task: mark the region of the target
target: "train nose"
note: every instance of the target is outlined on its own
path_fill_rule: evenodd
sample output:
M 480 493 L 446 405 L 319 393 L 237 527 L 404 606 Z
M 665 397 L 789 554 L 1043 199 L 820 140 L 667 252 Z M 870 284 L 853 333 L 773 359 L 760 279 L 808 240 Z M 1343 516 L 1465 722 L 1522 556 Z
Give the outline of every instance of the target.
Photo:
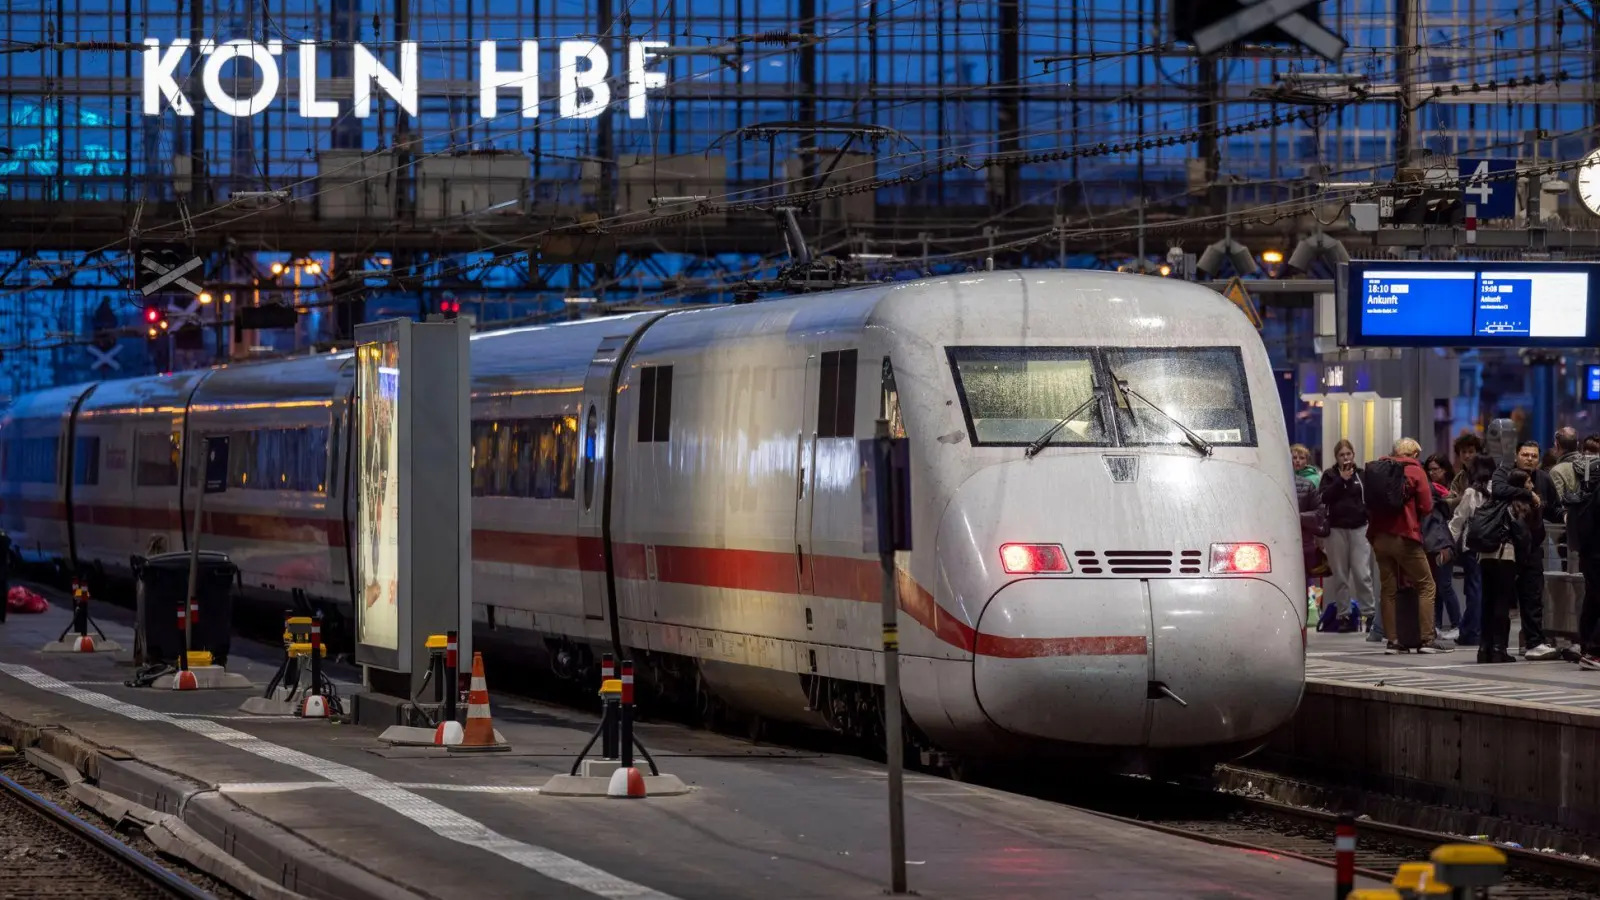
M 980 616 L 974 664 L 975 689 L 984 710 L 997 725 L 1015 733 L 1070 743 L 1164 748 L 1231 744 L 1261 737 L 1291 718 L 1299 702 L 1303 681 L 1302 629 L 1281 590 L 1266 581 L 1245 578 L 1135 579 L 1040 579 L 1012 582 L 996 594 Z
M 1097 453 L 980 469 L 960 487 L 941 521 L 937 550 L 941 568 L 940 599 L 949 609 L 967 612 L 974 627 L 974 689 L 984 712 L 997 726 L 1017 734 L 1068 743 L 1157 748 L 1202 747 L 1256 740 L 1289 720 L 1298 705 L 1304 681 L 1303 608 L 1284 587 L 1304 584 L 1294 506 L 1255 468 L 1221 461 L 1173 455 L 1139 457 L 1139 479 L 1130 483 L 1109 477 Z M 1269 573 L 1212 575 L 1207 557 L 1212 543 L 1256 540 L 1271 555 Z M 1016 541 L 1042 542 L 1065 550 L 1072 571 L 1009 566 L 1001 546 Z

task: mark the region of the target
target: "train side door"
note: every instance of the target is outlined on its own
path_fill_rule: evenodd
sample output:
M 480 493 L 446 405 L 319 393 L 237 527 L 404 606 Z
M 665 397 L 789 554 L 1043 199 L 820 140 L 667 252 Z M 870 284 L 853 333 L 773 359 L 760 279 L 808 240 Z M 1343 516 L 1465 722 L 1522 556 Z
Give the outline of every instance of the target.
M 349 521 L 354 509 L 350 503 L 352 470 L 348 452 L 354 445 L 351 432 L 355 365 L 353 358 L 340 367 L 332 397 L 325 478 L 329 520 L 327 524 L 328 568 L 330 583 L 340 589 L 340 596 L 348 595 L 354 601 L 354 563 L 351 549 L 354 545 Z
M 809 349 L 804 367 L 802 399 L 796 453 L 796 481 L 795 552 L 799 593 L 808 594 L 814 591 L 814 564 L 812 540 L 812 517 L 814 506 L 817 437 L 816 429 L 819 380 L 820 380 L 819 353 Z
M 596 351 L 586 375 L 582 409 L 579 414 L 579 475 L 576 538 L 585 618 L 591 621 L 608 621 L 612 619 L 608 570 L 606 531 L 609 432 L 618 362 L 633 335 L 620 334 L 605 336 Z

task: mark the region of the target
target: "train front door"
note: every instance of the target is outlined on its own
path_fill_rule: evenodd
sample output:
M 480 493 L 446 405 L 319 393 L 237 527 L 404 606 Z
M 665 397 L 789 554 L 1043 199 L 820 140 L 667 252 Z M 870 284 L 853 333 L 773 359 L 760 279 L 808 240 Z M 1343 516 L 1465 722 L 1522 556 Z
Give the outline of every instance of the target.
M 617 364 L 632 335 L 617 334 L 604 337 L 594 354 L 585 379 L 583 406 L 579 415 L 580 439 L 579 508 L 576 535 L 584 614 L 590 624 L 590 637 L 607 641 L 613 637 L 614 612 L 611 603 L 606 535 L 608 508 L 607 495 L 609 434 Z
M 813 350 L 808 350 L 803 370 L 803 398 L 797 432 L 796 477 L 795 554 L 799 593 L 808 594 L 814 591 L 814 553 L 812 543 L 812 516 L 814 505 L 817 440 L 816 430 L 819 377 L 819 355 Z

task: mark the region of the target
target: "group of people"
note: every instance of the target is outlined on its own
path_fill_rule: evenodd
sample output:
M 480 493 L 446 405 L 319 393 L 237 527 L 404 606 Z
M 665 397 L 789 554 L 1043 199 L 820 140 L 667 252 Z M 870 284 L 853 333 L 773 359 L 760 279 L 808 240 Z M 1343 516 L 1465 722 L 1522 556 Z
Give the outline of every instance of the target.
M 1392 454 L 1358 468 L 1352 443 L 1343 439 L 1335 446 L 1335 465 L 1319 473 L 1304 445 L 1291 447 L 1309 574 L 1327 574 L 1325 601 L 1335 609 L 1331 629 L 1353 633 L 1362 627 L 1360 609 L 1375 610 L 1367 641 L 1386 643 L 1386 652 L 1446 653 L 1460 646 L 1476 646 L 1478 663 L 1510 663 L 1510 611 L 1518 608 L 1523 658 L 1533 662 L 1562 656 L 1543 633 L 1544 561 L 1547 523 L 1564 524 L 1585 576 L 1578 665 L 1600 671 L 1600 490 L 1600 434 L 1580 442 L 1574 429 L 1564 428 L 1556 433 L 1553 454 L 1543 460 L 1537 441 L 1522 442 L 1513 460 L 1503 466 L 1485 454 L 1482 439 L 1468 431 L 1453 442 L 1454 464 L 1441 453 L 1422 459 L 1419 442 L 1406 437 L 1394 443 Z M 1403 624 L 1396 619 L 1402 605 L 1415 604 L 1415 628 L 1408 607 Z M 1456 597 L 1454 574 L 1460 566 L 1464 597 Z M 1447 616 L 1453 629 L 1441 628 Z

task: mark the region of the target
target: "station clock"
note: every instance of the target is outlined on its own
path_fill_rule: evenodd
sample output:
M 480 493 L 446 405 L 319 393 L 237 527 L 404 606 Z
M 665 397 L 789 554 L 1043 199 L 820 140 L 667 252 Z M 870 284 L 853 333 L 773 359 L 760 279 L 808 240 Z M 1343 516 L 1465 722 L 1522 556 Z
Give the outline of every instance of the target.
M 1576 179 L 1579 196 L 1584 206 L 1593 214 L 1600 215 L 1600 148 L 1587 155 L 1579 168 Z

